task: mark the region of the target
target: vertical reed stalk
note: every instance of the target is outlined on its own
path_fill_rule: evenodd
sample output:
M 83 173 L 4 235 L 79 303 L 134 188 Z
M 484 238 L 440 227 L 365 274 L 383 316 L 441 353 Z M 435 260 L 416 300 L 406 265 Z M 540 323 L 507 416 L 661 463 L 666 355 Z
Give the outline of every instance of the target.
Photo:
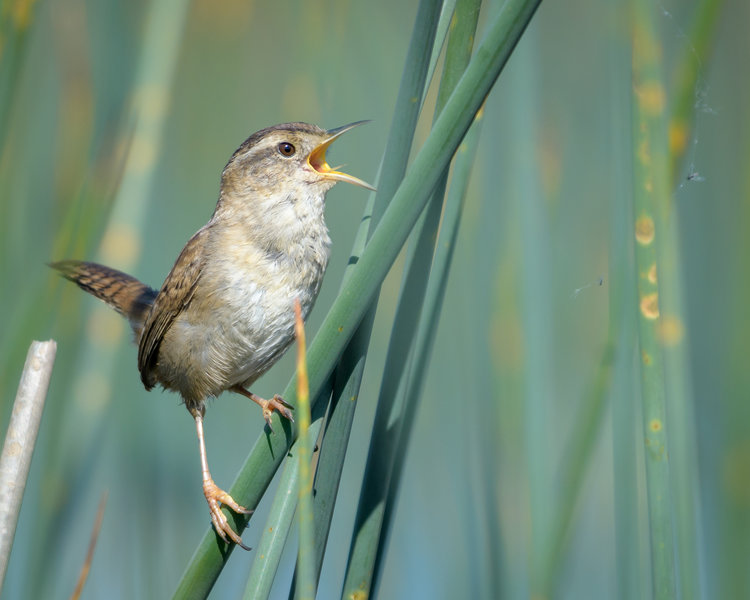
M 648 0 L 633 0 L 632 47 L 633 88 L 634 210 L 635 259 L 637 294 L 637 310 L 643 425 L 646 465 L 646 478 L 651 546 L 652 582 L 654 599 L 676 598 L 675 548 L 669 454 L 664 363 L 662 340 L 663 317 L 660 313 L 660 284 L 661 270 L 659 246 L 663 243 L 665 221 L 669 199 L 670 172 L 667 133 L 667 100 L 661 65 L 662 50 L 656 31 L 657 8 Z

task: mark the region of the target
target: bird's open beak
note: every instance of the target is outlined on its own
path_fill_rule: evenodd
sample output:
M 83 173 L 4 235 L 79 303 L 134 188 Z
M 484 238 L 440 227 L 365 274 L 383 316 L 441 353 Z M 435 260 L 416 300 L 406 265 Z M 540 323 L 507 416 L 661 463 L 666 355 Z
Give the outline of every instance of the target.
M 327 178 L 351 183 L 358 186 L 374 191 L 376 189 L 369 184 L 353 176 L 341 172 L 336 169 L 341 167 L 332 168 L 327 164 L 325 155 L 328 147 L 339 137 L 344 133 L 349 130 L 368 121 L 359 121 L 344 126 L 333 129 L 327 131 L 328 136 L 326 140 L 315 148 L 310 154 L 308 158 L 308 163 L 313 169 Z

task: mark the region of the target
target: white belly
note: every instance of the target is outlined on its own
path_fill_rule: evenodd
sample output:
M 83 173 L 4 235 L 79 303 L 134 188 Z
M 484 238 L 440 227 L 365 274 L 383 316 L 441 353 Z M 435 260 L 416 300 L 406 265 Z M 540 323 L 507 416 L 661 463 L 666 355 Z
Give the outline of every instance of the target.
M 294 341 L 294 310 L 295 298 L 300 301 L 303 318 L 307 317 L 313 306 L 323 275 L 322 271 L 312 287 L 299 288 L 271 285 L 264 285 L 254 281 L 248 281 L 237 287 L 227 300 L 232 307 L 232 312 L 217 320 L 216 326 L 220 331 L 221 344 L 212 344 L 209 360 L 218 361 L 220 357 L 232 357 L 225 372 L 226 388 L 239 383 L 248 386 L 274 364 Z

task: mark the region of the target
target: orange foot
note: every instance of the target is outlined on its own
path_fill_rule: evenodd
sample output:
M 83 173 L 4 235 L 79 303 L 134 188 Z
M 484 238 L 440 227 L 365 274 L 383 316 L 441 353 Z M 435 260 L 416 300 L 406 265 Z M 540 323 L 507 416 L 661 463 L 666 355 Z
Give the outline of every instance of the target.
M 247 390 L 241 386 L 237 385 L 232 390 L 245 396 L 250 399 L 261 407 L 263 412 L 263 416 L 269 428 L 273 432 L 271 418 L 274 410 L 291 422 L 294 422 L 292 412 L 293 406 L 285 402 L 280 395 L 276 394 L 271 400 L 266 400 Z
M 221 510 L 222 504 L 233 510 L 235 512 L 243 514 L 250 514 L 254 511 L 248 510 L 236 503 L 234 499 L 226 492 L 218 487 L 211 478 L 209 478 L 203 482 L 203 491 L 209 506 L 212 522 L 215 529 L 224 542 L 229 543 L 227 536 L 236 544 L 246 550 L 250 550 L 250 548 L 242 543 L 241 537 L 231 528 L 225 515 Z

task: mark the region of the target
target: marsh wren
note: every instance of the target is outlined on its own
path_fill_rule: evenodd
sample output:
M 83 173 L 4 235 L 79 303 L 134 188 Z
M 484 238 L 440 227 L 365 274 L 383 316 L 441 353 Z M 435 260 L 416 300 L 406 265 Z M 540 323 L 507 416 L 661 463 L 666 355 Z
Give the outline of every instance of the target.
M 324 219 L 324 195 L 340 180 L 373 190 L 369 184 L 327 165 L 326 150 L 335 139 L 362 121 L 327 131 L 306 123 L 288 123 L 266 128 L 250 136 L 233 154 L 222 173 L 219 197 L 213 216 L 186 244 L 159 291 L 125 273 L 91 262 L 65 261 L 50 264 L 64 276 L 109 305 L 129 320 L 138 346 L 138 366 L 142 382 L 148 391 L 158 384 L 179 393 L 195 421 L 199 444 L 204 491 L 215 530 L 226 543 L 227 538 L 246 549 L 220 509 L 222 504 L 239 513 L 250 513 L 213 482 L 207 463 L 203 427 L 206 400 L 228 390 L 242 394 L 260 405 L 269 428 L 273 410 L 292 421 L 291 406 L 276 394 L 271 400 L 262 399 L 247 389 L 283 355 L 294 339 L 294 302 L 300 301 L 303 318 L 307 317 L 317 297 L 329 257 L 331 239 Z

